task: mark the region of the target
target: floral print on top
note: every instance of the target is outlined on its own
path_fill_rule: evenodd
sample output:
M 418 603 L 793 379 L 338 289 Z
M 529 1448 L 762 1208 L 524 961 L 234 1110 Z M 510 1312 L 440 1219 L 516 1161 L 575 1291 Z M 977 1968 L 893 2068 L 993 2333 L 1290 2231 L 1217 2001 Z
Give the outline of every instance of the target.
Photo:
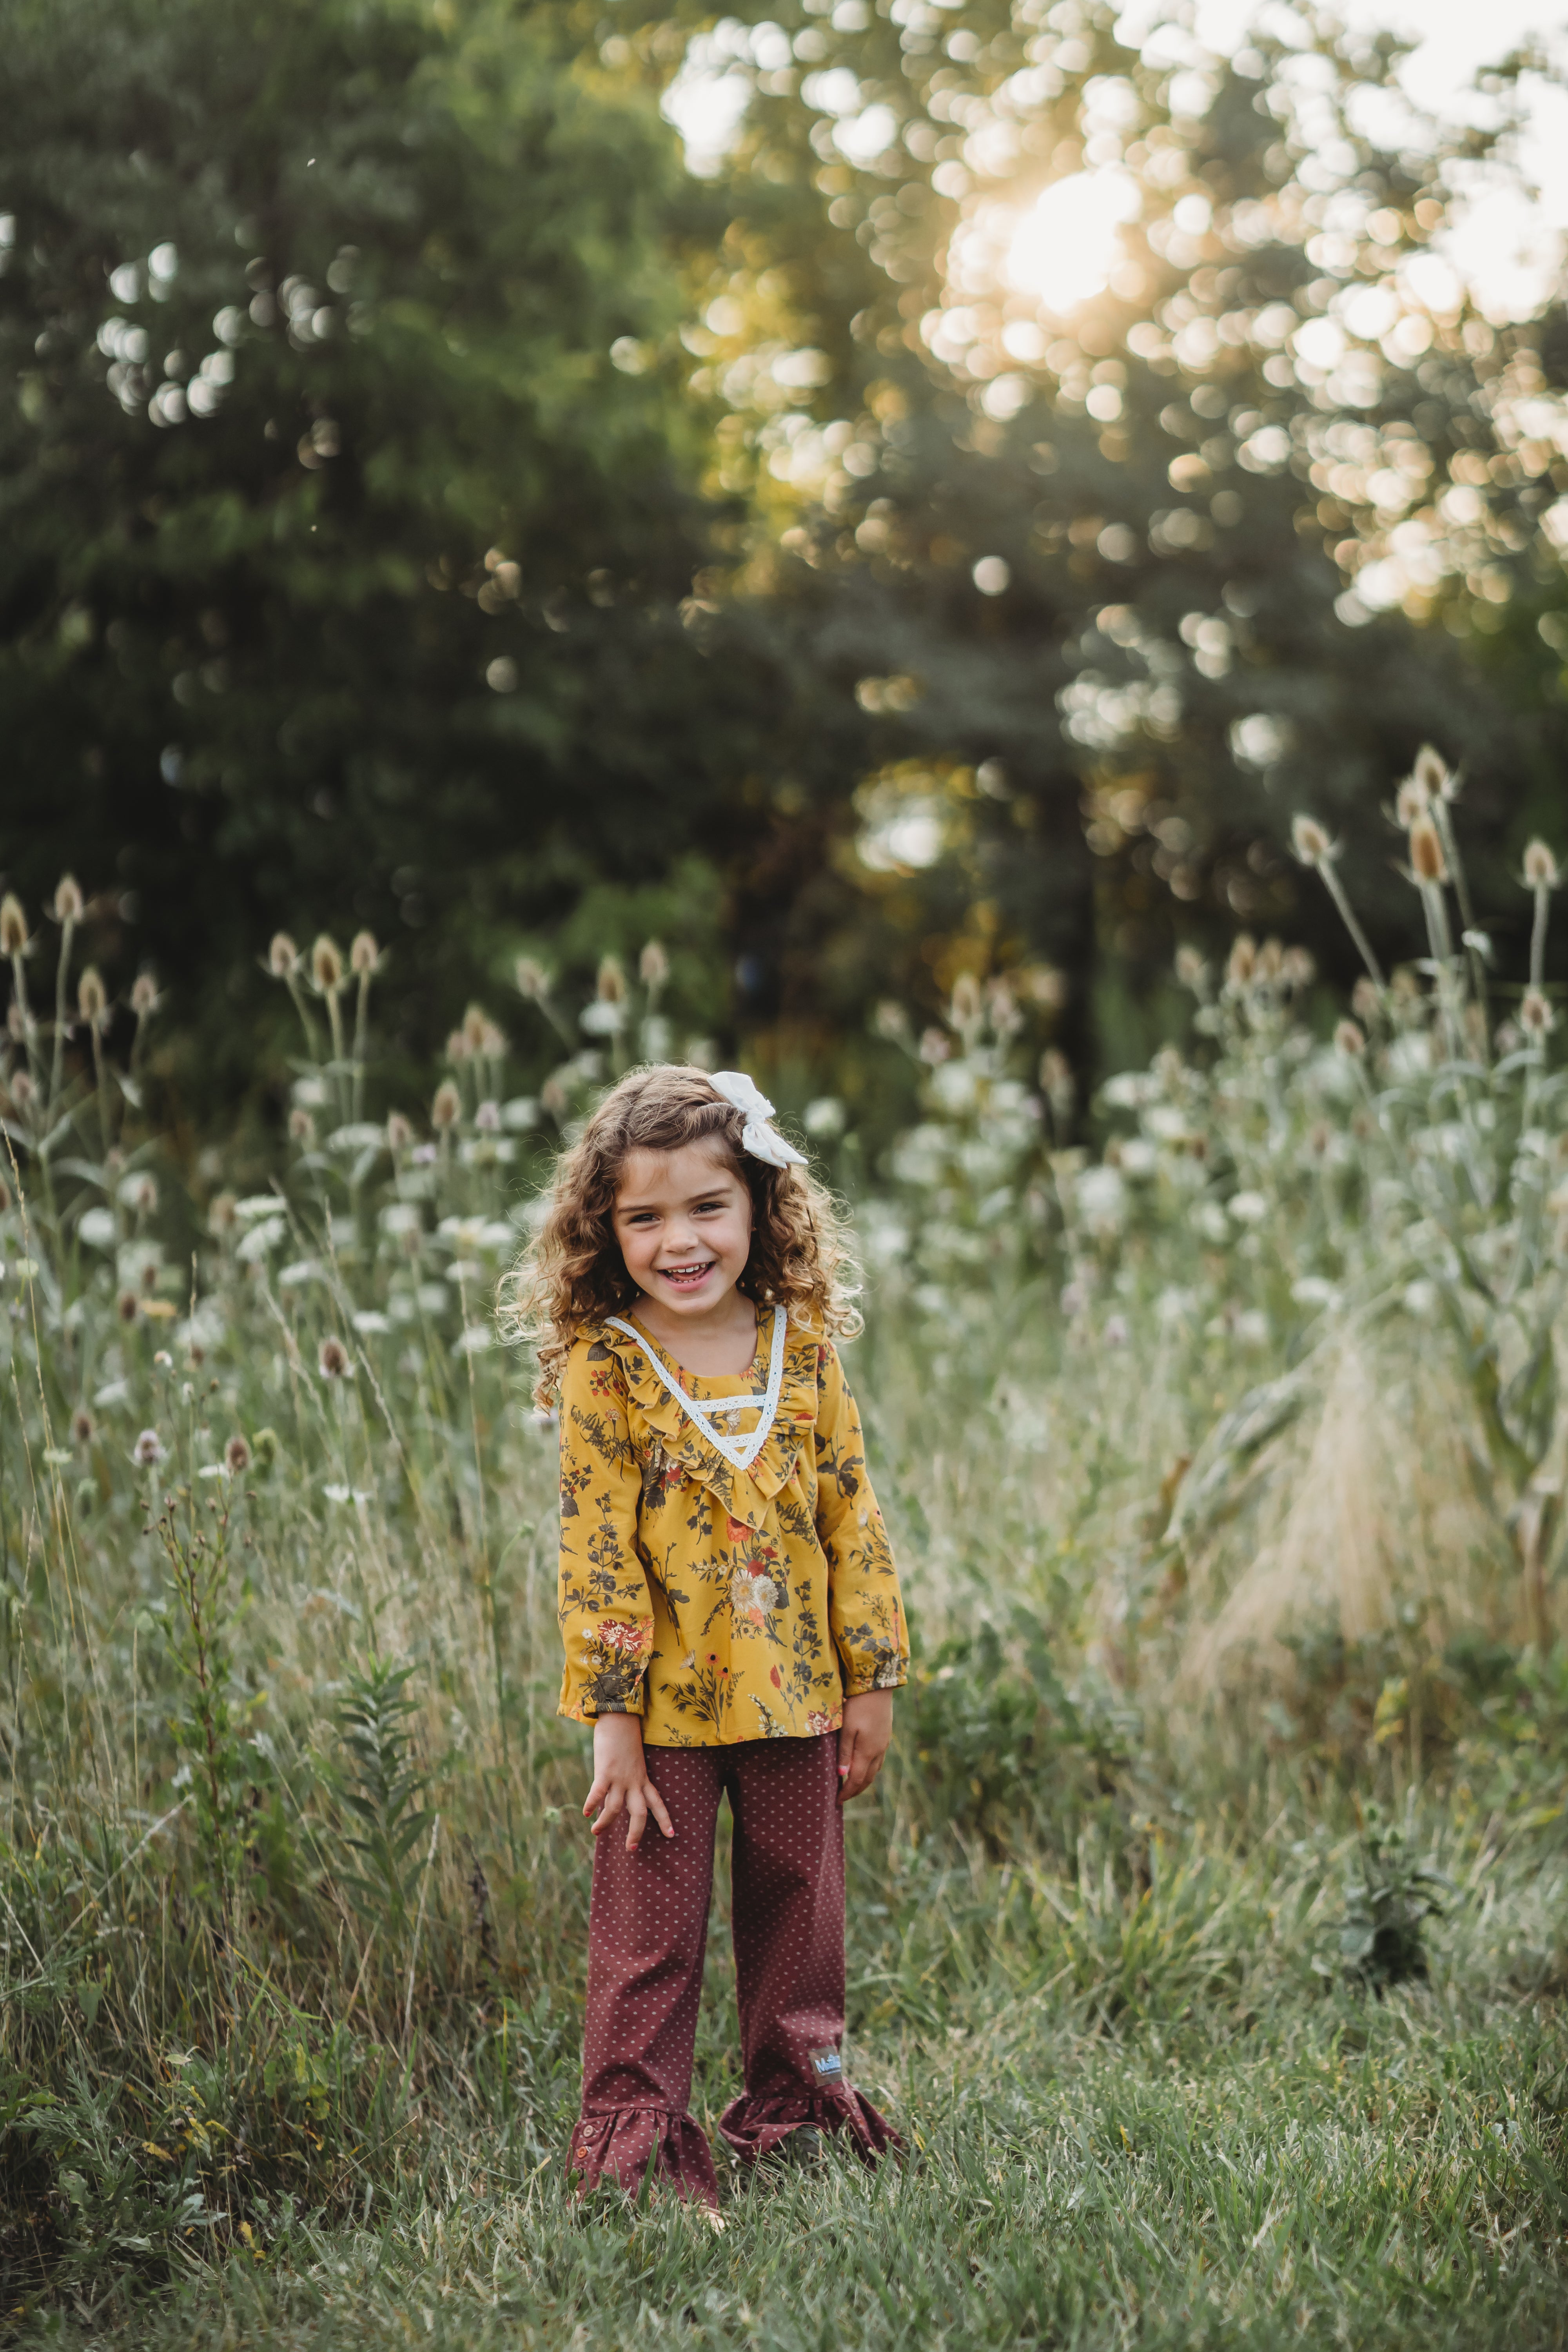
M 559 1713 L 584 1721 L 616 1712 L 640 1715 L 648 1744 L 675 1747 L 730 1745 L 767 1737 L 816 1737 L 840 1725 L 844 1696 L 903 1685 L 910 1655 L 897 1573 L 866 1467 L 859 1418 L 834 1345 L 809 1325 L 790 1324 L 778 1409 L 765 1443 L 744 1472 L 721 1457 L 664 1386 L 635 1339 L 598 1324 L 584 1326 L 570 1353 L 562 1381 L 559 1618 L 566 1653 Z M 702 1378 L 655 1349 L 672 1377 L 696 1403 L 761 1393 L 766 1386 L 772 1310 L 762 1309 L 752 1371 L 739 1378 Z M 716 1416 L 715 1426 L 742 1436 L 755 1431 L 759 1412 L 752 1406 Z

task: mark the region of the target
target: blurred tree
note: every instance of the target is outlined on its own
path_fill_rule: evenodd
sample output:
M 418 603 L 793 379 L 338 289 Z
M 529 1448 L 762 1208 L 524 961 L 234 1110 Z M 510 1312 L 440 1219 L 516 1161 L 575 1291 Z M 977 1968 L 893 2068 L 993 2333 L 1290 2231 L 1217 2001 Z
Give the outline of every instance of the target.
M 67 864 L 98 897 L 99 948 L 184 983 L 178 1017 L 199 1032 L 202 1067 L 244 1083 L 254 1024 L 234 1019 L 271 929 L 355 921 L 418 946 L 418 991 L 398 991 L 412 1043 L 425 1045 L 521 932 L 549 933 L 591 883 L 611 930 L 620 887 L 631 948 L 644 921 L 679 927 L 690 956 L 714 912 L 741 688 L 700 660 L 680 613 L 726 513 L 697 490 L 708 420 L 685 394 L 678 247 L 700 225 L 672 134 L 645 94 L 600 70 L 566 8 L 381 0 L 6 0 L 0 7 L 0 105 L 9 126 L 1 173 L 0 354 L 17 395 L 0 410 L 0 726 L 7 744 L 0 859 L 36 908 Z
M 800 737 L 778 743 L 770 787 L 776 822 L 742 902 L 770 938 L 756 999 L 790 1036 L 844 1012 L 899 967 L 946 986 L 957 970 L 1048 954 L 1083 982 L 1068 1027 L 1082 1055 L 1134 1050 L 1132 1007 L 1158 987 L 1176 938 L 1286 926 L 1342 968 L 1345 946 L 1320 888 L 1302 888 L 1285 845 L 1299 806 L 1393 858 L 1381 809 L 1425 737 L 1466 766 L 1466 837 L 1482 839 L 1482 919 L 1523 921 L 1507 854 L 1558 798 L 1563 713 L 1532 685 L 1557 664 L 1531 629 L 1511 673 L 1485 652 L 1509 613 L 1563 596 L 1554 533 L 1568 478 L 1559 318 L 1500 331 L 1479 315 L 1439 256 L 1458 176 L 1494 142 L 1443 138 L 1395 95 L 1395 43 L 1346 35 L 1310 9 L 1281 10 L 1231 59 L 1207 57 L 1175 11 L 1149 40 L 1110 0 L 966 0 L 959 6 L 805 3 L 710 43 L 706 62 L 747 87 L 751 100 L 725 172 L 734 223 L 707 285 L 698 344 L 732 410 L 726 480 L 752 487 L 761 529 L 728 626 L 808 637 L 820 685 Z M 867 724 L 858 807 L 848 811 L 815 759 L 822 710 L 856 695 Z M 1393 874 L 1368 919 L 1391 954 L 1410 950 L 1408 898 Z M 1518 59 L 1496 81 L 1503 126 Z

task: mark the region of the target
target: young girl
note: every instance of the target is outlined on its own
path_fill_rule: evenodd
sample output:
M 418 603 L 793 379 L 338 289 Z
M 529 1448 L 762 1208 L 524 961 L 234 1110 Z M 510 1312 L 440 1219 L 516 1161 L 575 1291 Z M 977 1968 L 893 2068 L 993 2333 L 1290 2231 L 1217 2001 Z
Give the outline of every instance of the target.
M 745 1076 L 664 1064 L 631 1074 L 615 1087 L 559 1164 L 544 1223 L 521 1271 L 521 1318 L 540 1344 L 540 1402 L 561 1404 L 560 1621 L 567 1655 L 559 1712 L 594 1726 L 595 1850 L 582 2107 L 570 2158 L 585 2188 L 603 2176 L 635 2189 L 649 2166 L 688 2197 L 716 2204 L 714 2161 L 688 2105 L 721 1793 L 733 1817 L 733 1931 L 745 2088 L 720 2120 L 728 2146 L 752 2162 L 798 2133 L 845 2132 L 869 2162 L 897 2137 L 844 2075 L 844 1804 L 873 1783 L 891 1738 L 892 1690 L 907 1679 L 908 1648 L 896 1571 L 864 1462 L 859 1421 L 832 1339 L 856 1328 L 831 1202 L 770 1123 L 772 1108 Z

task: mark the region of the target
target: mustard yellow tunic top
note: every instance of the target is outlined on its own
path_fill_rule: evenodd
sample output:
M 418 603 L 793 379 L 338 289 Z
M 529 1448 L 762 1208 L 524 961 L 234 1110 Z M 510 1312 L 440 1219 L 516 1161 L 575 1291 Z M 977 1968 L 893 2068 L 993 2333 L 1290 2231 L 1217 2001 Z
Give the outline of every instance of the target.
M 787 1324 L 776 1408 L 763 1442 L 744 1468 L 736 1465 L 764 1416 L 758 1403 L 714 1413 L 715 1401 L 765 1394 L 773 1353 L 773 1309 L 763 1307 L 752 1371 L 742 1377 L 705 1378 L 679 1366 L 654 1342 L 605 1323 L 584 1326 L 570 1353 L 562 1381 L 559 1618 L 566 1654 L 559 1713 L 586 1722 L 613 1712 L 640 1715 L 649 1745 L 691 1747 L 822 1734 L 840 1725 L 844 1696 L 904 1684 L 910 1656 L 898 1578 L 879 1509 L 867 1476 L 859 1418 L 835 1348 L 818 1329 Z M 715 1446 L 671 1393 L 666 1381 L 680 1388 L 730 1444 Z

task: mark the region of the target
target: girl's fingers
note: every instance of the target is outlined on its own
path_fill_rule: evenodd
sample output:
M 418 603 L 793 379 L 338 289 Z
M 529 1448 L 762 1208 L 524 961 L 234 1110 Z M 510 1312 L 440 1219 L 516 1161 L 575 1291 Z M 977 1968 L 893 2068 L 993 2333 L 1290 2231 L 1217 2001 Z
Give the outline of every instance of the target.
M 628 1792 L 626 1802 L 628 1826 L 626 1845 L 627 1852 L 634 1852 L 639 1845 L 647 1818 L 647 1807 L 641 1790 L 635 1788 Z
M 645 1783 L 644 1794 L 649 1810 L 659 1824 L 664 1835 L 672 1840 L 675 1834 L 671 1820 L 662 1797 L 655 1785 L 650 1780 Z
M 606 1828 L 621 1811 L 624 1801 L 623 1791 L 617 1784 L 611 1783 L 607 1789 L 602 1812 L 593 1825 L 593 1833 L 596 1838 Z
M 582 1810 L 584 1817 L 591 1815 L 605 1794 L 605 1788 L 602 1780 L 596 1776 L 587 1794 Z

